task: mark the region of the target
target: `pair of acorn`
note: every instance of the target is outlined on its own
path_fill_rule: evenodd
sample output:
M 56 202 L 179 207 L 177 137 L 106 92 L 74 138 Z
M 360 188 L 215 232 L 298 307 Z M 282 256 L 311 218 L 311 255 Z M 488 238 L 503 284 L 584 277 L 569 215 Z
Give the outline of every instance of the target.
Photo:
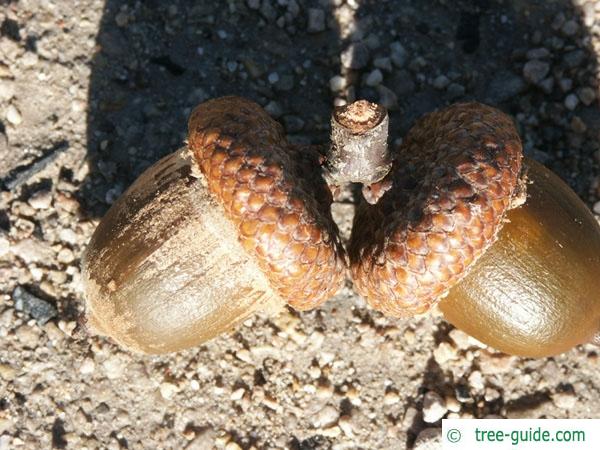
M 83 263 L 88 328 L 109 336 L 128 349 L 148 353 L 165 353 L 195 346 L 237 325 L 259 309 L 275 312 L 285 303 L 298 310 L 314 309 L 336 293 L 350 272 L 355 289 L 372 307 L 392 317 L 419 315 L 438 303 L 448 321 L 483 342 L 509 354 L 538 357 L 560 353 L 580 343 L 597 340 L 600 329 L 600 226 L 585 205 L 567 185 L 539 163 L 522 158 L 521 142 L 511 118 L 496 109 L 476 103 L 457 104 L 418 119 L 393 158 L 387 148 L 388 116 L 382 107 L 362 100 L 334 110 L 330 144 L 326 148 L 288 144 L 282 128 L 259 105 L 239 97 L 223 97 L 200 104 L 190 116 L 188 145 L 147 169 L 110 209 L 91 238 Z M 347 182 L 363 183 L 363 199 L 357 207 L 350 240 L 345 249 L 331 214 L 332 190 Z

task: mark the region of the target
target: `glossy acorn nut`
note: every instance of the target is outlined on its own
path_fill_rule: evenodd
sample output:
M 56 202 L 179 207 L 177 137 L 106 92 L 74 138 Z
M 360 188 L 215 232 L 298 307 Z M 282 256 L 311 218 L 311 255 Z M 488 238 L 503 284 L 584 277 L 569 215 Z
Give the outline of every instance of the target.
M 309 148 L 292 146 L 286 141 L 280 125 L 274 121 L 255 103 L 236 97 L 225 97 L 203 103 L 193 111 L 189 124 L 189 145 L 164 158 L 144 172 L 108 211 L 93 235 L 83 259 L 83 277 L 86 296 L 86 317 L 89 328 L 109 336 L 128 349 L 148 353 L 166 353 L 197 345 L 234 327 L 258 309 L 274 312 L 286 304 L 300 310 L 316 307 L 336 292 L 343 282 L 345 270 L 344 253 L 330 211 L 331 195 L 321 175 L 319 153 Z
M 589 342 L 600 332 L 600 226 L 586 206 L 562 180 L 542 165 L 532 160 L 526 160 L 524 165 L 528 180 L 525 205 L 507 212 L 507 222 L 500 232 L 498 239 L 474 265 L 468 275 L 451 289 L 448 295 L 439 305 L 448 321 L 484 343 L 509 354 L 531 357 L 542 357 L 561 353 L 578 344 Z

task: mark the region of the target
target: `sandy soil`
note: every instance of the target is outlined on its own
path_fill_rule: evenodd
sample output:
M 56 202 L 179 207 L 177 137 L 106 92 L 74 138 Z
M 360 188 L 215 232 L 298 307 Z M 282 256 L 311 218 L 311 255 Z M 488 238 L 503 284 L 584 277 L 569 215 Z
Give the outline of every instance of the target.
M 326 141 L 332 105 L 360 97 L 380 102 L 390 109 L 392 142 L 397 144 L 412 122 L 423 113 L 455 101 L 474 99 L 497 106 L 516 118 L 526 153 L 556 171 L 598 215 L 600 211 L 600 111 L 597 98 L 597 55 L 600 50 L 600 3 L 583 1 L 461 0 L 454 1 L 264 0 L 196 1 L 2 0 L 0 10 L 0 449 L 70 448 L 75 449 L 196 449 L 438 448 L 441 417 L 513 417 L 596 418 L 600 416 L 600 373 L 597 347 L 586 344 L 553 358 L 525 359 L 499 354 L 452 328 L 436 313 L 408 320 L 387 319 L 369 308 L 348 286 L 319 310 L 303 313 L 288 311 L 275 318 L 257 316 L 235 331 L 200 347 L 169 356 L 149 357 L 128 353 L 107 339 L 72 335 L 83 306 L 79 258 L 97 223 L 118 195 L 148 166 L 183 143 L 190 108 L 206 98 L 237 93 L 259 102 L 284 125 L 294 142 L 315 143 Z M 335 216 L 347 237 L 354 205 L 342 202 L 334 205 Z

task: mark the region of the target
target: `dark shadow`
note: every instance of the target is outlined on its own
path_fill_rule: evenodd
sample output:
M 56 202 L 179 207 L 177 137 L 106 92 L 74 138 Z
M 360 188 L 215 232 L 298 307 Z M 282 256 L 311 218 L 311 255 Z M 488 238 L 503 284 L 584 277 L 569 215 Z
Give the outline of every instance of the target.
M 61 449 L 66 448 L 67 442 L 65 438 L 66 432 L 64 427 L 64 423 L 61 419 L 57 418 L 54 422 L 52 428 L 52 448 Z
M 342 73 L 351 84 L 336 95 L 345 99 L 364 98 L 381 102 L 391 108 L 391 142 L 403 136 L 415 119 L 427 112 L 450 103 L 465 100 L 477 100 L 499 107 L 517 118 L 526 153 L 555 170 L 589 204 L 596 199 L 591 184 L 599 165 L 592 155 L 600 147 L 592 131 L 600 125 L 600 111 L 595 100 L 590 104 L 584 88 L 596 89 L 596 61 L 582 13 L 568 1 L 495 1 L 491 0 L 362 2 L 356 11 L 346 3 L 313 0 L 297 2 L 252 1 L 232 3 L 230 8 L 211 1 L 140 2 L 108 0 L 97 40 L 99 49 L 94 59 L 89 92 L 88 150 L 91 172 L 79 194 L 87 214 L 101 216 L 116 197 L 149 165 L 180 146 L 185 140 L 188 113 L 204 99 L 229 94 L 243 95 L 259 102 L 284 124 L 295 142 L 326 142 L 333 95 L 328 80 Z M 535 58 L 548 66 L 548 72 L 537 82 L 527 82 L 523 76 L 525 64 Z M 307 32 L 308 8 L 317 8 L 325 13 L 326 31 Z M 377 66 L 384 77 L 378 85 L 370 86 L 366 78 Z M 569 93 L 578 97 L 578 106 L 572 111 L 564 106 Z M 343 19 L 338 27 L 334 13 Z
M 425 113 L 454 102 L 474 100 L 496 106 L 516 118 L 526 154 L 545 164 L 565 180 L 590 206 L 599 196 L 593 192 L 593 181 L 599 169 L 599 159 L 593 155 L 600 147 L 595 131 L 600 124 L 600 109 L 595 98 L 597 63 L 591 41 L 591 19 L 586 19 L 586 13 L 573 5 L 584 3 L 567 0 L 544 1 L 502 0 L 459 0 L 455 1 L 386 2 L 363 1 L 357 13 L 359 30 L 379 35 L 379 48 L 371 53 L 372 59 L 393 56 L 389 45 L 396 41 L 396 62 L 391 73 L 383 69 L 382 85 L 394 92 L 397 108 L 390 115 L 391 142 L 405 135 L 416 119 Z M 357 98 L 381 99 L 381 92 L 359 81 L 356 90 Z M 573 111 L 566 105 L 570 93 L 577 98 Z M 526 67 L 527 62 L 534 60 L 542 62 Z M 587 13 L 593 17 L 593 4 L 591 10 Z
M 108 0 L 97 39 L 98 51 L 94 59 L 89 92 L 88 136 L 88 155 L 91 172 L 79 194 L 87 214 L 94 216 L 103 215 L 109 205 L 145 168 L 182 145 L 186 137 L 188 116 L 193 107 L 206 99 L 233 94 L 247 97 L 259 103 L 284 124 L 294 143 L 317 143 L 326 141 L 332 95 L 329 89 L 329 79 L 338 73 L 338 63 L 341 46 L 331 8 L 318 0 L 301 2 L 302 8 L 295 8 L 296 2 L 269 2 L 239 1 L 228 4 L 206 0 L 195 2 L 180 0 L 169 2 L 149 1 L 141 2 Z M 312 25 L 327 27 L 321 32 L 307 32 L 307 11 L 309 7 L 318 8 L 323 14 L 321 25 L 318 20 Z

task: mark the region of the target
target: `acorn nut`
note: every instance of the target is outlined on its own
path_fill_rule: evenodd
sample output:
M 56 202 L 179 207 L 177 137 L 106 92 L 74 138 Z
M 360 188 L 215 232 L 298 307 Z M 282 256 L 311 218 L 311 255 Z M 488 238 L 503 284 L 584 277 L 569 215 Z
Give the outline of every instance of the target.
M 164 353 L 197 345 L 235 326 L 259 309 L 274 313 L 286 303 L 299 311 L 317 307 L 342 287 L 348 262 L 355 289 L 376 309 L 389 316 L 406 317 L 425 312 L 438 303 L 448 321 L 487 344 L 511 354 L 536 357 L 555 354 L 597 338 L 600 327 L 600 226 L 580 199 L 556 176 L 535 161 L 523 160 L 521 142 L 511 118 L 496 109 L 476 103 L 457 104 L 424 116 L 412 127 L 394 156 L 387 147 L 388 116 L 384 108 L 362 100 L 333 111 L 331 144 L 324 155 L 317 147 L 290 145 L 281 128 L 257 104 L 238 97 L 224 97 L 199 104 L 189 119 L 189 144 L 150 167 L 109 210 L 92 237 L 83 261 L 87 319 L 92 329 L 108 335 L 127 348 L 148 353 Z M 364 200 L 357 206 L 347 257 L 331 214 L 332 190 L 347 182 L 362 183 Z

